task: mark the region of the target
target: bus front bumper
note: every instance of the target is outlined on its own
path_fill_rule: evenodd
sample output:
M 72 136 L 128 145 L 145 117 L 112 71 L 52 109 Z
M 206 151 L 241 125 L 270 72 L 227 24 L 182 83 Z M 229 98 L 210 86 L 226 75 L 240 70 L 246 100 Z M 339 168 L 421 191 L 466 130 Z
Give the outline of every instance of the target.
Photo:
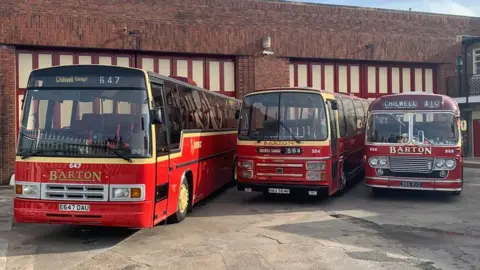
M 371 177 L 365 176 L 365 182 L 366 186 L 377 188 L 398 189 L 416 190 L 439 191 L 449 192 L 462 191 L 463 189 L 463 184 L 461 179 L 452 179 L 454 180 L 446 179 L 424 179 L 418 178 L 412 179 L 389 177 Z
M 153 204 L 151 201 L 135 202 L 91 202 L 39 200 L 14 198 L 14 215 L 16 223 L 37 223 L 60 224 L 84 225 L 122 227 L 135 228 L 148 228 L 153 226 Z M 89 211 L 60 211 L 60 204 L 67 205 L 89 205 Z
M 254 192 L 259 192 L 275 194 L 296 195 L 319 196 L 323 196 L 328 195 L 329 187 L 328 185 L 314 185 L 292 184 L 266 183 L 257 183 L 241 182 L 237 182 L 237 188 L 239 191 Z

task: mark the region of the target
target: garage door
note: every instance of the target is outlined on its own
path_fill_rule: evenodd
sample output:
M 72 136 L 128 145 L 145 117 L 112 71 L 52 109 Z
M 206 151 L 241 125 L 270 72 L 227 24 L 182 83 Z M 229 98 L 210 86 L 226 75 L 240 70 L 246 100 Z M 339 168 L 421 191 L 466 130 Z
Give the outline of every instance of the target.
M 295 61 L 290 63 L 290 86 L 304 86 L 317 88 L 328 91 L 337 92 L 356 95 L 360 97 L 372 99 L 385 94 L 399 93 L 415 91 L 430 92 L 434 92 L 435 86 L 435 67 L 430 65 L 421 66 L 413 65 L 371 64 L 319 62 L 299 62 Z
M 54 51 L 43 51 L 21 50 L 17 52 L 17 100 L 16 104 L 17 112 L 17 132 L 21 115 L 21 105 L 30 72 L 35 69 L 40 68 L 62 65 L 81 64 L 92 64 L 111 65 L 129 67 L 138 67 L 167 76 L 172 75 L 188 77 L 196 82 L 201 87 L 230 96 L 235 96 L 235 86 L 234 63 L 233 59 L 229 58 L 222 58 L 178 57 L 147 55 L 139 55 L 135 66 L 135 57 L 131 54 L 113 53 L 76 52 Z M 129 107 L 124 104 L 102 104 L 102 110 L 120 111 L 123 113 L 128 113 Z M 66 116 L 70 114 L 71 104 L 64 103 L 57 109 L 61 110 L 61 114 Z M 90 112 L 98 110 L 94 103 L 92 108 L 80 108 Z M 38 110 L 43 110 L 41 104 L 39 104 Z M 61 117 L 67 122 L 69 117 Z M 65 123 L 58 122 L 58 125 L 64 125 Z

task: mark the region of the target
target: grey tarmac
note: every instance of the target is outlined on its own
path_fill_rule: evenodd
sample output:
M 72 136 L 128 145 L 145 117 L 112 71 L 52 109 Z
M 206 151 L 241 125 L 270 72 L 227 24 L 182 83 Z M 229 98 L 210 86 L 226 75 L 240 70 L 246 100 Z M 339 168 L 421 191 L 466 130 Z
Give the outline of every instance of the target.
M 480 170 L 465 169 L 465 191 L 458 197 L 436 193 L 414 192 L 388 192 L 380 196 L 373 196 L 362 182 L 352 186 L 342 197 L 316 200 L 310 200 L 281 196 L 265 196 L 260 194 L 239 192 L 234 188 L 225 189 L 197 206 L 187 219 L 178 224 L 162 224 L 152 229 L 134 230 L 56 225 L 18 224 L 12 223 L 12 189 L 0 188 L 0 269 L 17 270 L 24 269 L 47 270 L 120 269 L 124 270 L 147 269 L 237 269 L 241 270 L 254 269 L 340 269 L 420 269 L 429 270 L 446 269 L 480 269 Z

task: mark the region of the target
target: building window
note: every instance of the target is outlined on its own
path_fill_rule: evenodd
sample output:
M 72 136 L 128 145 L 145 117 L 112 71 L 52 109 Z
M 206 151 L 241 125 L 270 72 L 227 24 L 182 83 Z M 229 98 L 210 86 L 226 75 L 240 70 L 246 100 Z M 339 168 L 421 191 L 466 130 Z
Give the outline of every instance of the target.
M 476 74 L 480 74 L 480 49 L 478 49 L 473 51 L 473 73 Z

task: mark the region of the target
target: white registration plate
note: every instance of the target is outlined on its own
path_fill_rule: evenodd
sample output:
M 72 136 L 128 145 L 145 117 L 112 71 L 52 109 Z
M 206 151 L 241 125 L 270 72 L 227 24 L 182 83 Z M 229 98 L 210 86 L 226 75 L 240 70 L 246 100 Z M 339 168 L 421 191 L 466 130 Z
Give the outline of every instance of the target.
M 281 194 L 290 194 L 290 190 L 288 189 L 283 189 L 273 188 L 269 188 L 268 192 L 270 193 Z
M 90 211 L 90 205 L 76 204 L 59 204 L 59 210 L 62 211 L 73 211 L 82 212 L 86 212 Z

